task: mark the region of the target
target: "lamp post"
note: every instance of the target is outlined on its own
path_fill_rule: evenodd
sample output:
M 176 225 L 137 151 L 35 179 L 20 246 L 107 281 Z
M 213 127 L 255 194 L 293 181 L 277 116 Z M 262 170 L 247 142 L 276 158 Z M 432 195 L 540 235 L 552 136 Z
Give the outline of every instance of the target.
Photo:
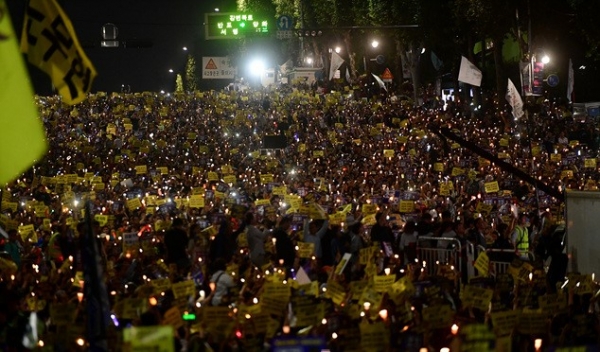
M 363 58 L 363 63 L 365 74 L 367 71 L 367 59 L 368 47 L 367 50 L 364 55 Z M 378 40 L 372 40 L 370 44 L 371 48 L 374 49 L 378 48 L 380 43 L 379 42 Z M 374 61 L 373 59 L 369 59 L 370 61 Z

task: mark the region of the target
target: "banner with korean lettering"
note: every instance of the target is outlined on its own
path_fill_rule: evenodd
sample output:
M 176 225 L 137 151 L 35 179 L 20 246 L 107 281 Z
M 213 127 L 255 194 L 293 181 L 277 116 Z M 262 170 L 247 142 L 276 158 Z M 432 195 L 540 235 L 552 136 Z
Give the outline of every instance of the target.
M 228 57 L 202 57 L 202 79 L 234 79 L 236 74 L 236 69 L 230 66 L 230 61 Z
M 55 0 L 30 0 L 26 10 L 21 43 L 21 52 L 26 53 L 30 63 L 48 74 L 65 103 L 70 104 L 76 104 L 84 100 L 91 88 L 92 82 L 96 75 L 96 70 L 82 49 L 70 20 Z

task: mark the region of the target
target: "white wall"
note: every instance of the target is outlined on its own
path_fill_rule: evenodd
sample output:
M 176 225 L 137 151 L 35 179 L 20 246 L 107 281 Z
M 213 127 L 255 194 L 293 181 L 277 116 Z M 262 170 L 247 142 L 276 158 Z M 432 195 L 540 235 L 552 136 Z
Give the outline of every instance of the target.
M 566 208 L 567 250 L 570 257 L 570 270 L 575 270 L 583 274 L 600 274 L 600 192 L 582 191 L 566 191 Z

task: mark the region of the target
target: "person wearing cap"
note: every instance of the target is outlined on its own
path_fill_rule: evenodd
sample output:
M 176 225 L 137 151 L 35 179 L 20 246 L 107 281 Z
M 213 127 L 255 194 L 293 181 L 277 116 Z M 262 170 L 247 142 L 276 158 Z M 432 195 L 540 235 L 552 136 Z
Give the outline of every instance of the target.
M 517 255 L 523 259 L 528 259 L 529 245 L 529 234 L 527 226 L 529 221 L 528 217 L 526 213 L 521 213 L 517 219 L 517 223 L 512 234 L 512 243 L 514 244 Z

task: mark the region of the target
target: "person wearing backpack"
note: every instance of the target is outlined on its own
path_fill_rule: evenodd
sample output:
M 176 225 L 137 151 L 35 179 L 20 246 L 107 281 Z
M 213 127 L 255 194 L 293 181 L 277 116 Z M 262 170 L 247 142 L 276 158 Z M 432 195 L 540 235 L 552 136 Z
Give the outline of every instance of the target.
M 210 284 L 211 292 L 205 301 L 210 303 L 213 306 L 217 306 L 228 305 L 232 300 L 232 296 L 231 291 L 236 285 L 231 275 L 226 272 L 226 262 L 222 259 L 217 259 L 214 265 L 214 272 L 210 279 Z

